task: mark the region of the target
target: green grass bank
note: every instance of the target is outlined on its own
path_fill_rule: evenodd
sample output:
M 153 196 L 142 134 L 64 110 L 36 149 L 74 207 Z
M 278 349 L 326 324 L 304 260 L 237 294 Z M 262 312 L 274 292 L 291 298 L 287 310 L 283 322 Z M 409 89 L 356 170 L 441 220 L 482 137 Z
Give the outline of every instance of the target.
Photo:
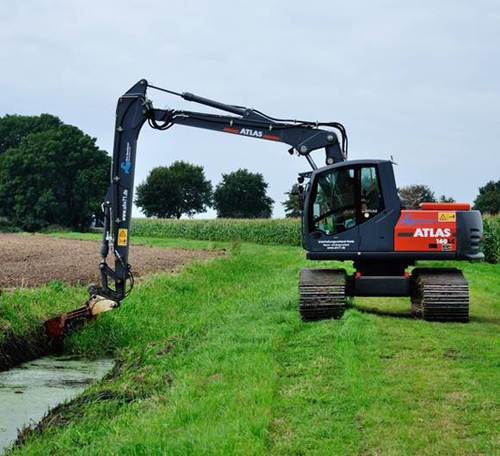
M 310 266 L 301 248 L 232 243 L 229 255 L 200 264 L 193 264 L 175 276 L 159 274 L 140 281 L 122 307 L 103 316 L 67 341 L 68 352 L 89 356 L 114 356 L 119 360 L 115 371 L 75 400 L 48 416 L 37 431 L 26 434 L 26 444 L 18 451 L 27 454 L 291 454 L 443 454 L 500 453 L 500 341 L 500 265 L 460 263 L 471 285 L 471 320 L 469 324 L 425 322 L 411 318 L 407 299 L 356 299 L 342 320 L 303 324 L 297 312 L 297 281 L 300 268 Z M 42 302 L 76 298 L 84 290 L 52 287 L 30 291 Z M 150 242 L 160 246 L 209 247 L 210 242 L 142 238 L 140 242 Z

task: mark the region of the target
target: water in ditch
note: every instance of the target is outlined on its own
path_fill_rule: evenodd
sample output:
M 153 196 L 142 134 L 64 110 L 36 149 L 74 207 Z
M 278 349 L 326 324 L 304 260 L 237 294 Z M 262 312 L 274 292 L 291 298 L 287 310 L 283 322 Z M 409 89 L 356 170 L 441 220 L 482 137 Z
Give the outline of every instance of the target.
M 17 438 L 17 430 L 29 424 L 37 423 L 47 412 L 51 408 L 68 399 L 73 398 L 95 380 L 99 380 L 113 367 L 114 361 L 110 359 L 89 360 L 65 356 L 49 356 L 28 362 L 4 372 L 0 372 L 0 454 Z

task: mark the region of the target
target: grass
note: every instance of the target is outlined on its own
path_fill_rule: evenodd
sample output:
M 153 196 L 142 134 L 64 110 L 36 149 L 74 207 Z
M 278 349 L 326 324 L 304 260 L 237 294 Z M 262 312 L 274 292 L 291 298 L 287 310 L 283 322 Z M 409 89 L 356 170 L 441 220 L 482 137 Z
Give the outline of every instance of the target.
M 88 294 L 83 287 L 76 288 L 58 281 L 54 281 L 47 285 L 36 289 L 21 288 L 6 292 L 0 293 L 0 345 L 4 340 L 6 333 L 11 333 L 21 338 L 26 337 L 30 339 L 32 329 L 40 325 L 48 318 L 68 311 L 80 306 L 88 298 Z
M 69 352 L 90 356 L 115 356 L 120 360 L 114 372 L 50 419 L 41 435 L 31 435 L 21 451 L 27 454 L 337 454 L 441 454 L 500 453 L 500 342 L 500 265 L 460 263 L 471 285 L 471 323 L 439 324 L 410 319 L 407 299 L 356 299 L 342 320 L 302 323 L 297 312 L 297 279 L 300 268 L 310 266 L 300 248 L 245 244 L 233 246 L 230 254 L 206 263 L 193 264 L 176 276 L 158 274 L 142 281 L 120 308 L 107 314 L 67 340 Z M 52 290 L 48 287 L 31 293 L 40 293 L 40 302 L 53 295 L 71 299 L 71 289 Z M 179 241 L 145 238 L 140 241 L 168 247 Z M 208 242 L 182 240 L 181 246 L 195 248 L 210 246 Z

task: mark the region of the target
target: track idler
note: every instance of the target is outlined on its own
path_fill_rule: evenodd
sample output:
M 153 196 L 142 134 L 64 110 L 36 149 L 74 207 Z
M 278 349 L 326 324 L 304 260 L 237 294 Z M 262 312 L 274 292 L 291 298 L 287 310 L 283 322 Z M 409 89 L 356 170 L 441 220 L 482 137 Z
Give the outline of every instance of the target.
M 85 323 L 96 319 L 98 315 L 113 309 L 119 306 L 119 303 L 98 296 L 87 301 L 80 307 L 74 310 L 48 320 L 44 323 L 47 334 L 53 339 L 62 339 L 75 329 L 85 324 Z

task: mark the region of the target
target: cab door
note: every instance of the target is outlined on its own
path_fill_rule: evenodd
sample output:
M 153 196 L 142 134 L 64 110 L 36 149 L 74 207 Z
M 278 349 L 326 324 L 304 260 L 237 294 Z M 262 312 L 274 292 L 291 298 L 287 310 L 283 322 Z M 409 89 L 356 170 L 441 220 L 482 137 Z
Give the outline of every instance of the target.
M 359 171 L 360 195 L 359 244 L 360 251 L 367 252 L 390 252 L 394 250 L 394 229 L 400 214 L 400 205 L 395 182 L 392 163 L 388 161 L 377 161 L 379 162 L 362 164 Z
M 358 247 L 358 225 L 360 218 L 359 180 L 357 167 L 351 166 L 337 166 L 333 168 L 329 168 L 315 176 L 314 182 L 312 187 L 306 214 L 307 216 L 309 236 L 306 240 L 306 247 L 311 251 L 356 251 Z

